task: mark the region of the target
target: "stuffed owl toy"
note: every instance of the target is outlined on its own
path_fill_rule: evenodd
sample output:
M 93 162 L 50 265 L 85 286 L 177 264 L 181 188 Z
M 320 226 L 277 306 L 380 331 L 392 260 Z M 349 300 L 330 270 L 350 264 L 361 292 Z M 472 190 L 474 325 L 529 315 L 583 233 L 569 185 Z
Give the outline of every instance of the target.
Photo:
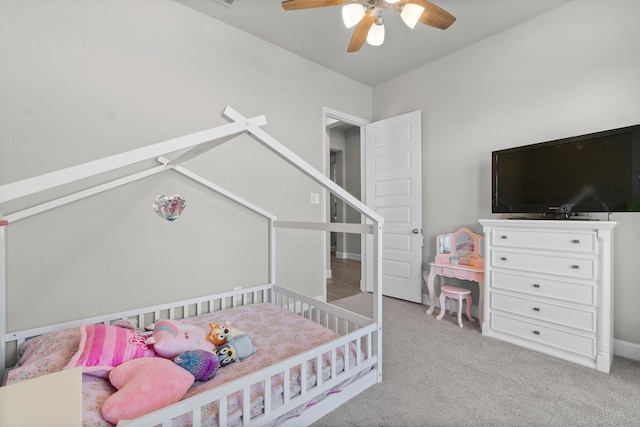
M 191 373 L 195 378 L 196 381 L 207 381 L 215 376 L 219 367 L 219 361 L 218 356 L 214 352 L 202 350 L 194 350 L 181 353 L 173 359 L 174 362 Z

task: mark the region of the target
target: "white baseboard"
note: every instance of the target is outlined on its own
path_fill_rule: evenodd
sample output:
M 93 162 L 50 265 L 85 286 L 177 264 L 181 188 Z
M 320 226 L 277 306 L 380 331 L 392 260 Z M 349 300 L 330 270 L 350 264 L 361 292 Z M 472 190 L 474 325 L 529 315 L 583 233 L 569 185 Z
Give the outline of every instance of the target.
M 336 252 L 336 258 L 343 259 L 349 259 L 354 260 L 361 261 L 361 254 L 350 253 L 342 252 Z
M 638 361 L 640 361 L 640 345 L 620 340 L 614 339 L 613 347 L 614 355 Z
M 627 358 L 633 360 L 640 361 L 640 344 L 637 344 L 616 339 L 614 339 L 613 346 L 613 352 L 615 356 Z M 430 302 L 427 294 L 422 294 L 422 304 L 428 307 Z M 472 308 L 472 315 L 478 318 L 478 313 L 477 306 L 473 305 Z M 439 307 L 439 301 L 437 298 L 434 303 L 436 307 Z M 457 304 L 457 301 L 452 301 L 452 303 Z

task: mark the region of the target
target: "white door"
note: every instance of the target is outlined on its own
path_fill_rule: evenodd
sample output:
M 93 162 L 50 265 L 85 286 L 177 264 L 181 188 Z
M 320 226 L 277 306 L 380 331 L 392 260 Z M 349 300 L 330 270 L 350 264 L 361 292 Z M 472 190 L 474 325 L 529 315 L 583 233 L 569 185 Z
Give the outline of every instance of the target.
M 382 281 L 383 295 L 421 303 L 422 295 L 422 248 L 423 244 L 422 223 L 421 132 L 421 111 L 409 113 L 366 125 L 365 171 L 365 203 L 386 219 L 383 228 Z M 366 256 L 365 271 L 366 279 L 372 278 L 372 239 L 367 237 L 365 248 Z M 371 291 L 370 286 L 372 280 L 365 280 L 367 291 Z

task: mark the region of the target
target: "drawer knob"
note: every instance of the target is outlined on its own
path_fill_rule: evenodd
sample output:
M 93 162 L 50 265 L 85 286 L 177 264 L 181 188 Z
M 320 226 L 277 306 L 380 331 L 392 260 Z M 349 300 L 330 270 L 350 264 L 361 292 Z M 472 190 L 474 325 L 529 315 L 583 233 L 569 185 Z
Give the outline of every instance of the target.
M 535 288 L 540 288 L 541 286 L 540 284 L 534 283 L 533 286 Z
M 503 239 L 507 239 L 507 236 L 505 235 L 501 235 L 500 238 Z
M 579 265 L 572 265 L 571 268 L 574 269 L 578 269 L 580 268 Z
M 508 259 L 505 257 L 501 257 L 501 259 L 500 257 L 501 261 L 505 261 Z
M 534 330 L 533 333 L 534 334 L 536 335 L 540 335 L 540 331 Z
M 578 239 L 574 239 L 573 238 L 572 243 L 577 244 L 581 243 L 580 242 L 580 240 Z
M 540 308 L 538 307 L 533 307 L 533 310 L 537 312 L 540 312 Z

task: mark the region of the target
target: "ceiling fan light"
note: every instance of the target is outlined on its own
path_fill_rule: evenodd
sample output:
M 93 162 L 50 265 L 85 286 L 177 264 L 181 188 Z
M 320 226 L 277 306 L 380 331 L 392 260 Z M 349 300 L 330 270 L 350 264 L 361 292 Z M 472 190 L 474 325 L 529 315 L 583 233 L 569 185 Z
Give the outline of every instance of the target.
M 385 33 L 384 25 L 380 16 L 371 27 L 368 32 L 366 40 L 368 44 L 374 46 L 378 46 L 382 45 L 384 41 Z
M 354 3 L 343 6 L 342 11 L 343 22 L 348 29 L 354 26 L 359 23 L 365 14 L 365 9 L 363 5 Z
M 390 4 L 394 4 L 398 2 L 400 0 L 386 0 L 386 3 Z
M 411 3 L 408 3 L 404 5 L 400 14 L 402 19 L 409 28 L 414 29 L 419 19 L 423 12 L 424 12 L 425 8 L 419 5 Z

